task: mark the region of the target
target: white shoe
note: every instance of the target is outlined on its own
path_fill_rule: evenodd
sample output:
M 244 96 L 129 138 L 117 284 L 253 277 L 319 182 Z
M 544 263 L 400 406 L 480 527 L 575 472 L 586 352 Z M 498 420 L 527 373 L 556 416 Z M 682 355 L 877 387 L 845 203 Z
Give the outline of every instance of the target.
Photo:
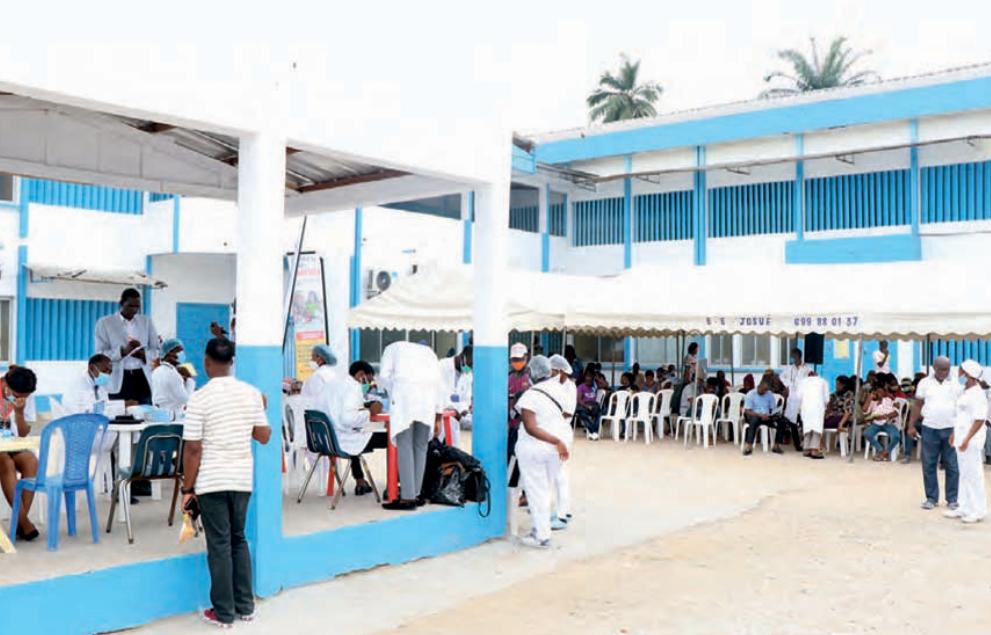
M 959 518 L 963 518 L 963 513 L 958 509 L 951 509 L 944 512 L 943 515 L 944 517 L 954 519 Z
M 533 534 L 522 537 L 520 540 L 520 544 L 527 547 L 539 549 L 547 549 L 551 547 L 551 539 L 539 540 Z
M 983 518 L 979 516 L 963 516 L 960 520 L 964 523 L 971 524 L 981 522 Z

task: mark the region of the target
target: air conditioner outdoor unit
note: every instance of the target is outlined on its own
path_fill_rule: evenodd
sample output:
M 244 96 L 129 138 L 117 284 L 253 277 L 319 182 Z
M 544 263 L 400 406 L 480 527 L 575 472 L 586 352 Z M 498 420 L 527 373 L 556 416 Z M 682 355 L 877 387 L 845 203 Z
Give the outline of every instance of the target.
M 366 284 L 366 299 L 374 297 L 390 288 L 394 279 L 398 277 L 398 273 L 385 270 L 379 270 L 369 269 Z

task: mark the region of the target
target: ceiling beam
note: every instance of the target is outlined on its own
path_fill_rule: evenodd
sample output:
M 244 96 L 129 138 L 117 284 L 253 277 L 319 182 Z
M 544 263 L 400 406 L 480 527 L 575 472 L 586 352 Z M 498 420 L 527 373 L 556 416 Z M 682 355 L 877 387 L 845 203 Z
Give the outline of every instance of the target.
M 139 129 L 147 133 L 156 134 L 168 131 L 173 129 L 177 126 L 152 121 L 140 126 Z
M 388 169 L 384 169 L 373 173 L 351 176 L 337 178 L 322 182 L 316 183 L 310 185 L 300 186 L 297 190 L 301 193 L 333 189 L 358 184 L 378 181 L 410 175 L 403 171 Z

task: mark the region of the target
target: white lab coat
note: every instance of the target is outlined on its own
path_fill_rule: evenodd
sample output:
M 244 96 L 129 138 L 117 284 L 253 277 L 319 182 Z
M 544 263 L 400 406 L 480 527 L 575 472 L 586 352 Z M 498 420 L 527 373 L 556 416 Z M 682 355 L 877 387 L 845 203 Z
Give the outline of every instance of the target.
M 325 403 L 326 395 L 330 389 L 330 385 L 336 381 L 338 377 L 338 372 L 337 367 L 323 364 L 305 380 L 301 389 L 300 395 L 304 403 L 304 407 L 313 409 L 322 410 L 321 405 Z
M 787 367 L 780 375 L 780 379 L 789 392 L 789 396 L 786 402 L 784 416 L 793 423 L 797 423 L 799 413 L 801 398 L 796 399 L 800 383 L 814 370 L 810 366 L 803 364 L 797 367 L 792 364 Z
M 128 326 L 119 312 L 102 318 L 95 325 L 95 352 L 103 354 L 112 360 L 112 376 L 108 391 L 113 394 L 119 392 L 123 382 L 124 366 L 121 354 L 121 348 L 127 345 L 129 340 Z M 159 356 L 160 350 L 159 336 L 150 317 L 143 314 L 138 314 L 133 317 L 131 326 L 143 348 L 146 360 L 140 366 L 151 384 L 151 362 Z
M 445 404 L 441 399 L 443 388 L 436 356 L 432 349 L 424 345 L 401 341 L 388 345 L 383 352 L 376 381 L 388 392 L 390 400 L 390 433 L 393 438 L 411 426 L 413 422 L 420 422 L 432 428 L 436 414 L 442 412 Z
M 811 432 L 823 434 L 825 412 L 829 399 L 829 386 L 824 378 L 816 376 L 810 376 L 800 381 L 796 397 L 799 402 L 799 411 L 802 419 L 803 431 L 806 435 Z
M 373 433 L 369 429 L 370 413 L 364 406 L 364 396 L 360 385 L 352 376 L 343 376 L 329 383 L 319 397 L 313 402 L 312 407 L 327 414 L 334 427 L 339 445 L 344 452 L 353 455 L 361 454 Z
M 106 386 L 96 386 L 87 369 L 76 376 L 63 393 L 61 404 L 67 414 L 76 414 L 92 412 L 95 403 L 108 401 L 108 391 Z
M 191 378 L 185 379 L 181 376 L 176 368 L 167 362 L 163 361 L 152 373 L 152 380 L 151 384 L 153 405 L 169 412 L 173 420 L 179 420 L 183 419 L 186 404 L 196 388 L 195 380 Z
M 566 519 L 570 512 L 570 479 L 568 462 L 562 462 L 556 475 L 556 515 L 561 519 Z M 565 415 L 574 415 L 577 405 L 577 387 L 574 381 L 569 379 L 561 386 L 562 400 L 561 404 Z M 564 420 L 567 425 L 564 441 L 571 453 L 574 443 L 574 430 L 571 424 L 571 417 L 565 416 Z

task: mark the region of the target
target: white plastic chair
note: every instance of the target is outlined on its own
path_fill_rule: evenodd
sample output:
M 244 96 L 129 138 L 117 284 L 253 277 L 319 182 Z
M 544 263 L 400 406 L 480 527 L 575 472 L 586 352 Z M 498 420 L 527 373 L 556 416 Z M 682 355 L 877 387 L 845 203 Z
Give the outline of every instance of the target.
M 771 444 L 770 428 L 767 424 L 762 423 L 758 425 L 757 435 L 759 433 L 763 452 L 768 453 Z M 741 450 L 744 449 L 746 433 L 750 425 L 746 421 L 744 416 L 739 439 L 739 443 Z
M 718 397 L 712 394 L 704 394 L 695 398 L 693 402 L 691 416 L 683 416 L 678 418 L 676 427 L 680 427 L 683 422 L 685 425 L 684 444 L 687 448 L 690 434 L 695 431 L 696 443 L 702 443 L 704 447 L 708 447 L 708 435 L 711 430 L 713 441 L 713 447 L 716 443 L 716 434 L 715 416 L 719 401 Z
M 625 421 L 628 415 L 630 393 L 626 390 L 620 390 L 615 392 L 609 397 L 608 404 L 605 414 L 600 417 L 600 430 L 608 423 L 611 427 L 612 436 L 614 441 L 619 441 L 619 427 L 621 423 Z
M 786 401 L 784 396 L 780 394 L 774 393 L 775 402 L 775 406 L 772 412 L 773 415 L 783 415 Z
M 662 439 L 664 435 L 665 420 L 669 426 L 672 424 L 671 418 L 672 414 L 672 404 L 674 389 L 663 389 L 658 392 L 655 402 L 655 409 L 652 416 L 652 425 L 656 426 L 656 434 L 658 439 Z
M 734 432 L 734 440 L 739 440 L 742 426 L 744 395 L 738 392 L 727 393 L 722 399 L 721 406 L 721 416 L 715 421 L 717 428 L 722 428 L 725 441 L 729 442 L 729 432 L 731 428 Z
M 657 400 L 655 394 L 647 392 L 640 392 L 635 394 L 630 402 L 630 413 L 627 418 L 624 438 L 627 442 L 631 439 L 636 441 L 638 433 L 638 424 L 643 424 L 645 441 L 648 445 L 652 440 L 652 421 L 654 414 L 655 404 Z

